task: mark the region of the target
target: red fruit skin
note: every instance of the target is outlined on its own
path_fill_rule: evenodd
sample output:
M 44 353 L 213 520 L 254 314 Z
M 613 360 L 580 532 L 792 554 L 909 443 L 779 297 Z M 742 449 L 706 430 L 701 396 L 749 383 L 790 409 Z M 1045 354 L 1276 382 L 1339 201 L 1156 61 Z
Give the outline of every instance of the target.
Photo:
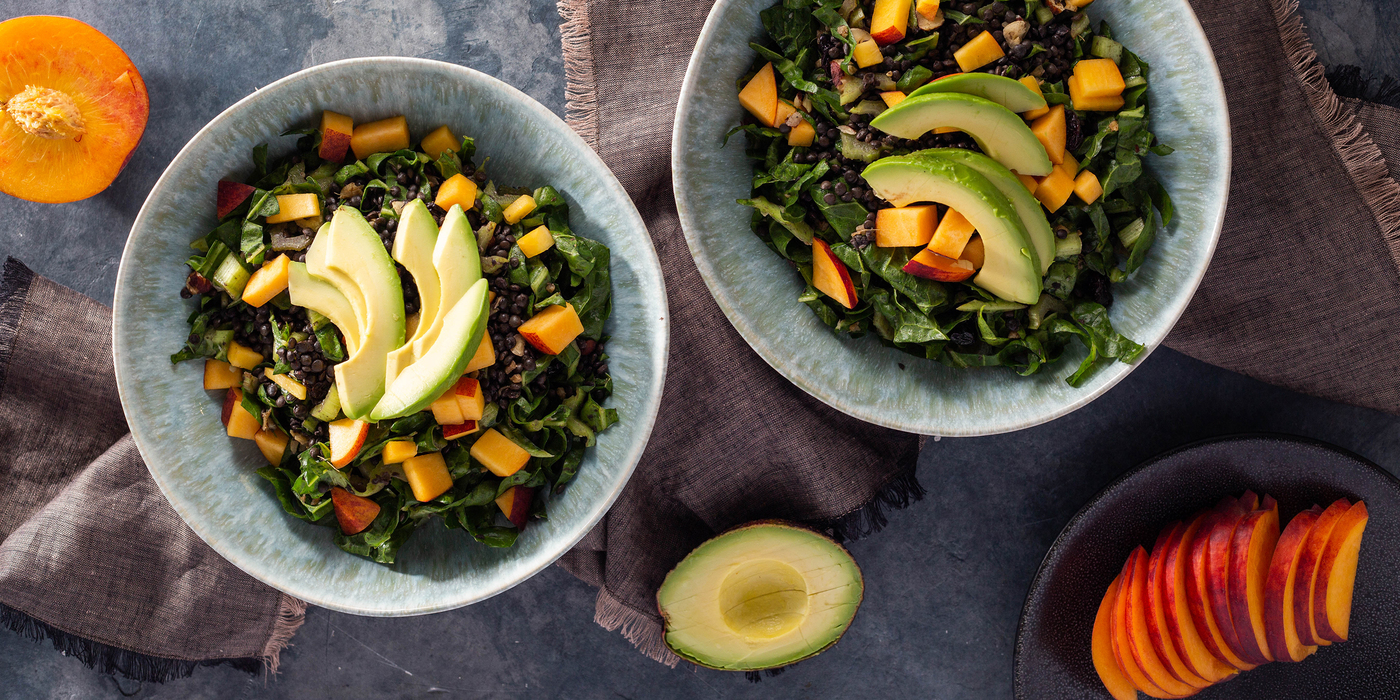
M 512 511 L 507 517 L 519 530 L 523 531 L 527 525 L 529 511 L 533 498 L 534 488 L 518 488 L 512 504 Z
M 358 534 L 371 525 L 380 512 L 380 506 L 373 500 L 353 494 L 341 487 L 332 487 L 331 492 L 334 511 L 343 534 L 348 535 Z
M 241 402 L 241 391 L 237 388 L 229 388 L 226 393 L 221 412 L 221 422 L 227 428 L 234 406 Z
M 232 181 L 220 180 L 217 186 L 217 216 L 221 219 L 247 200 L 256 189 L 252 186 Z

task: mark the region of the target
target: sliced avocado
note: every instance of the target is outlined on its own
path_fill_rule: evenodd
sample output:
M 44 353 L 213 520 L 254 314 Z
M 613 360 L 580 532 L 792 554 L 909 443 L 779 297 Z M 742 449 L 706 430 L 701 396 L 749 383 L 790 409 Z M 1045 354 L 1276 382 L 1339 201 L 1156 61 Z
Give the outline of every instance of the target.
M 327 221 L 321 225 L 310 247 L 306 250 L 305 261 L 306 268 L 312 277 L 327 282 L 340 292 L 351 308 L 362 337 L 366 314 L 364 297 L 355 281 L 351 277 L 328 265 L 325 261 L 329 238 L 328 233 L 331 223 Z
M 664 643 L 678 655 L 694 663 L 721 670 L 758 670 L 791 664 L 817 654 L 836 643 L 849 626 L 863 598 L 863 577 L 850 555 L 841 545 L 811 530 L 780 521 L 760 521 L 728 531 L 698 546 L 668 574 L 657 594 L 658 607 L 664 622 Z
M 984 176 L 1013 203 L 1022 223 L 1030 236 L 1043 276 L 1055 258 L 1056 239 L 1040 203 L 1012 173 L 1000 164 L 984 155 L 962 149 L 932 149 L 929 153 L 969 166 Z
M 444 329 L 445 318 L 454 306 L 481 277 L 481 267 L 476 238 L 466 217 L 460 206 L 454 205 L 446 214 L 433 251 L 433 263 L 441 283 L 441 294 L 437 312 L 428 324 L 428 316 L 420 316 L 413 355 L 421 359 Z
M 1035 248 L 1011 201 L 989 180 L 973 168 L 935 155 L 929 150 L 907 155 L 887 157 L 876 162 L 864 169 L 863 176 L 877 195 L 899 207 L 919 202 L 936 202 L 948 205 L 968 219 L 981 235 L 985 248 L 985 262 L 972 282 L 1003 299 L 1028 304 L 1035 303 L 1039 298 L 1042 276 Z
M 993 101 L 1016 113 L 1024 112 L 1045 107 L 1047 103 L 1041 94 L 1018 81 L 1008 77 L 984 73 L 964 73 L 947 76 L 923 85 L 911 93 L 909 97 L 938 93 L 959 93 L 973 95 Z
M 289 297 L 293 305 L 303 307 L 323 317 L 336 326 L 344 337 L 349 352 L 353 355 L 360 344 L 361 332 L 358 317 L 345 295 L 333 284 L 310 273 L 305 263 L 292 262 L 289 266 L 288 275 Z
M 339 418 L 341 410 L 337 387 L 332 383 L 324 399 L 313 408 L 311 412 L 312 417 L 324 422 L 330 422 Z
M 442 329 L 432 346 L 416 361 L 404 369 L 386 390 L 371 414 L 371 420 L 378 421 L 409 415 L 422 410 L 434 401 L 461 376 L 483 338 L 488 317 L 488 285 L 485 279 L 478 279 L 443 319 Z
M 439 233 L 437 225 L 421 199 L 414 199 L 402 210 L 392 247 L 393 258 L 405 268 L 413 278 L 421 303 L 419 318 L 435 318 L 439 306 L 442 286 L 432 258 Z M 390 352 L 386 366 L 386 382 L 392 382 L 402 370 L 416 360 L 414 341 L 428 328 L 419 322 L 414 328 L 403 346 Z
M 1025 175 L 1042 176 L 1051 173 L 1052 166 L 1044 147 L 1018 115 L 993 101 L 977 96 L 951 92 L 943 92 L 907 98 L 871 121 L 872 126 L 899 138 L 916 139 L 937 127 L 953 127 L 969 134 L 983 152 L 1009 169 Z
M 335 212 L 329 226 L 317 236 L 307 254 L 307 269 L 314 275 L 328 280 L 342 292 L 354 307 L 357 300 L 362 306 L 356 310 L 363 331 L 360 346 L 347 360 L 335 366 L 336 383 L 343 412 L 349 418 L 364 419 L 384 395 L 387 354 L 404 343 L 404 310 L 401 283 L 393 262 L 378 235 L 357 210 L 343 206 Z

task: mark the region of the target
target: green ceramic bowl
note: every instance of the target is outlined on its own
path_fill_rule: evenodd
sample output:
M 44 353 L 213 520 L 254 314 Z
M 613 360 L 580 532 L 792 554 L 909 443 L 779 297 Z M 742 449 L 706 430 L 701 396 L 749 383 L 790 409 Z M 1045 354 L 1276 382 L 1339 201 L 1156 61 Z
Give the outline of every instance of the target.
M 734 201 L 749 195 L 752 172 L 744 157 L 742 137 L 721 148 L 724 135 L 742 116 L 734 83 L 754 59 L 748 44 L 763 36 L 758 13 L 775 0 L 718 0 L 705 23 L 682 88 L 673 139 L 673 184 L 684 233 L 700 272 L 720 307 L 756 352 L 792 382 L 830 406 L 865 421 L 907 431 L 938 436 L 972 436 L 1014 431 L 1048 421 L 1085 405 L 1125 377 L 1134 367 L 1117 363 L 1105 368 L 1079 389 L 1063 382 L 1085 356 L 1082 348 L 1068 353 L 1057 366 L 1026 379 L 1002 368 L 956 370 L 885 347 L 872 338 L 853 340 L 838 338 L 796 299 L 803 289 L 798 275 L 748 230 L 750 210 Z M 1212 255 L 1223 222 L 1230 172 L 1229 122 L 1223 89 L 1210 47 L 1186 0 L 1112 0 L 1093 4 L 1089 10 L 1095 21 L 1108 19 L 1117 39 L 1152 65 L 1149 93 L 1151 129 L 1177 152 L 1165 158 L 1150 158 L 1150 168 L 1169 191 L 1176 207 L 1174 222 L 1157 239 L 1145 266 L 1116 288 L 1111 317 L 1116 329 L 1153 350 L 1162 342 L 1196 290 Z
M 666 296 L 658 261 L 640 216 L 608 168 L 560 119 L 521 92 L 482 73 L 446 63 L 410 58 L 363 58 L 332 63 L 305 70 L 263 88 L 221 113 L 181 150 L 152 190 L 132 229 L 119 269 L 114 308 L 114 355 L 120 396 L 132 433 L 154 479 L 177 512 L 215 551 L 255 578 L 310 603 L 350 613 L 383 616 L 421 614 L 463 606 L 504 591 L 551 564 L 594 526 L 623 489 L 647 442 L 659 404 L 667 356 Z M 550 499 L 549 521 L 532 523 L 512 549 L 490 549 L 435 522 L 421 528 L 401 551 L 398 564 L 386 567 L 337 549 L 328 530 L 285 515 L 267 483 L 253 472 L 266 463 L 251 441 L 228 439 L 220 422 L 218 397 L 202 390 L 200 362 L 172 366 L 167 357 L 182 343 L 191 302 L 179 299 L 190 241 L 215 226 L 214 195 L 217 180 L 251 170 L 250 149 L 265 140 L 284 153 L 292 149 L 295 139 L 277 137 L 286 128 L 311 124 L 326 107 L 366 121 L 404 113 L 416 138 L 442 123 L 477 139 L 478 159 L 490 157 L 489 173 L 498 181 L 524 186 L 554 185 L 570 202 L 573 229 L 612 248 L 614 311 L 606 329 L 616 392 L 609 405 L 620 407 L 623 421 L 602 434 L 564 495 Z

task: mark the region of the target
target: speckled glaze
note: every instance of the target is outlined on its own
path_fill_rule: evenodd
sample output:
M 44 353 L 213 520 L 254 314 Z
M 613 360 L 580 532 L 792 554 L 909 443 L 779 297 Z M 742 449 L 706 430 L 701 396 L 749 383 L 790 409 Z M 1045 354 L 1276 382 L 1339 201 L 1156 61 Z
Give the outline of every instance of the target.
M 560 119 L 521 92 L 487 75 L 449 63 L 409 58 L 366 58 L 335 62 L 304 70 L 263 88 L 224 111 L 190 140 L 157 182 L 135 222 L 119 269 L 114 308 L 114 358 L 122 403 L 134 438 L 156 482 L 177 512 L 220 555 L 263 582 L 313 604 L 350 613 L 381 616 L 414 615 L 460 607 L 505 591 L 552 563 L 592 528 L 620 493 L 642 453 L 654 422 L 663 384 L 668 345 L 667 305 L 659 264 L 643 222 L 625 192 L 600 159 Z M 218 396 L 202 390 L 200 362 L 172 366 L 168 358 L 188 332 L 185 321 L 192 303 L 179 299 L 190 242 L 215 226 L 214 193 L 219 178 L 244 176 L 251 169 L 250 148 L 268 140 L 274 155 L 292 150 L 295 138 L 276 136 L 288 128 L 313 124 L 322 109 L 334 109 L 364 122 L 404 113 L 415 140 L 442 123 L 477 139 L 477 163 L 489 158 L 488 170 L 496 181 L 523 186 L 553 185 L 569 200 L 574 231 L 607 244 L 612 252 L 614 311 L 606 329 L 616 393 L 607 405 L 619 407 L 623 421 L 601 434 L 566 493 L 550 499 L 549 520 L 533 522 L 512 549 L 490 549 L 436 521 L 422 526 L 399 552 L 399 563 L 386 567 L 337 549 L 328 529 L 308 524 L 284 514 L 268 483 L 253 472 L 266 463 L 252 442 L 228 438 L 220 423 Z
M 1024 379 L 1005 369 L 956 370 L 885 347 L 872 338 L 839 339 L 796 299 L 804 287 L 787 262 L 771 252 L 748 228 L 751 210 L 734 201 L 749 196 L 752 173 L 741 137 L 720 148 L 725 132 L 740 120 L 742 109 L 735 98 L 735 81 L 754 60 L 748 44 L 763 35 L 758 13 L 773 0 L 718 0 L 707 19 L 683 84 L 673 138 L 673 181 L 681 223 L 696 264 L 720 307 L 756 352 L 793 383 L 834 408 L 871 423 L 923 434 L 964 437 L 1013 431 L 1048 421 L 1085 405 L 1125 377 L 1134 367 L 1118 363 L 1104 368 L 1079 389 L 1064 383 L 1086 353 L 1076 344 L 1056 366 Z M 1177 209 L 1172 224 L 1159 234 L 1146 264 L 1116 289 L 1111 317 L 1116 329 L 1152 350 L 1160 344 L 1185 308 L 1205 272 L 1220 233 L 1228 191 L 1230 160 L 1229 124 L 1223 89 L 1210 47 L 1186 0 L 1115 0 L 1090 6 L 1093 19 L 1110 21 L 1116 38 L 1150 63 L 1150 128 L 1177 152 L 1165 158 L 1149 157 L 1150 169 L 1167 188 Z

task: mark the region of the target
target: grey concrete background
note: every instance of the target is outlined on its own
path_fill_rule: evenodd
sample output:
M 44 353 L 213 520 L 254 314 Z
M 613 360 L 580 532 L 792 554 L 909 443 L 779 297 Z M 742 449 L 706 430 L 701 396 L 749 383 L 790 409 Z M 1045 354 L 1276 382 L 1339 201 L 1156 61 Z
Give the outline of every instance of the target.
M 893 514 L 887 530 L 850 547 L 866 574 L 866 602 L 844 641 L 823 655 L 755 685 L 734 674 L 666 668 L 641 657 L 623 638 L 592 623 L 593 591 L 556 567 L 482 605 L 407 620 L 360 618 L 313 608 L 275 678 L 251 677 L 224 667 L 199 669 L 190 679 L 143 685 L 98 674 L 40 644 L 0 630 L 0 698 L 416 698 L 420 697 L 729 698 L 921 697 L 982 699 L 1010 697 L 1012 648 L 1022 599 L 1046 549 L 1073 512 L 1115 476 L 1156 453 L 1201 438 L 1244 431 L 1280 431 L 1331 441 L 1400 471 L 1400 419 L 1278 390 L 1162 349 L 1100 401 L 1050 424 L 1006 436 L 931 442 L 920 459 L 920 478 L 931 494 L 910 509 Z M 461 63 L 503 78 L 562 115 L 564 87 L 558 17 L 552 0 L 376 0 L 120 2 L 101 0 L 5 0 L 0 18 L 39 13 L 76 16 L 103 30 L 129 52 L 148 83 L 153 108 L 146 134 L 127 169 L 109 190 L 85 202 L 41 206 L 0 196 L 0 256 L 13 255 L 41 273 L 110 305 L 121 246 L 145 195 L 172 156 L 209 118 L 258 87 L 309 65 L 338 58 L 382 54 L 422 56 Z M 1400 23 L 1387 0 L 1302 0 L 1304 16 L 1325 64 L 1353 63 L 1373 72 L 1400 75 Z

